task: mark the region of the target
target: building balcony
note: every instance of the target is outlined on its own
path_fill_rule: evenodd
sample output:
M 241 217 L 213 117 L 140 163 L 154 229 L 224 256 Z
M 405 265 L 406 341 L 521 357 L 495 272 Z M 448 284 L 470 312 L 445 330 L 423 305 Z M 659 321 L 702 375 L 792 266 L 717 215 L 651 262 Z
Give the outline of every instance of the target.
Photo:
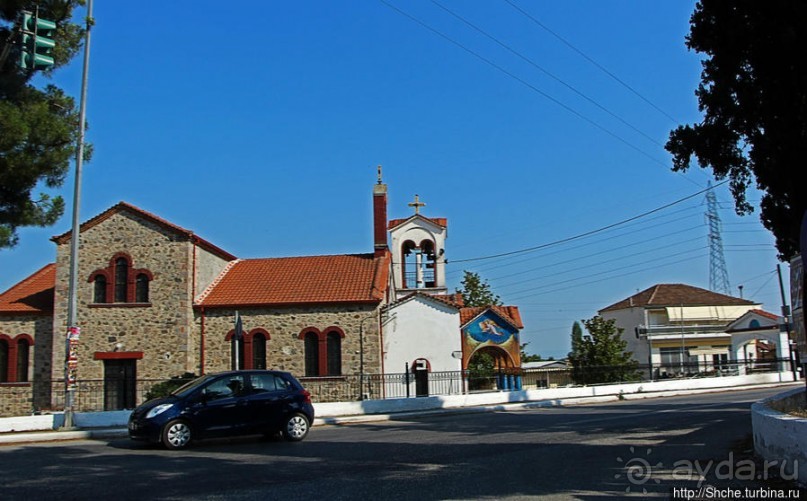
M 635 328 L 635 334 L 637 338 L 654 340 L 682 338 L 680 337 L 691 338 L 704 338 L 725 337 L 730 338 L 730 334 L 726 334 L 726 325 L 671 325 L 640 325 Z

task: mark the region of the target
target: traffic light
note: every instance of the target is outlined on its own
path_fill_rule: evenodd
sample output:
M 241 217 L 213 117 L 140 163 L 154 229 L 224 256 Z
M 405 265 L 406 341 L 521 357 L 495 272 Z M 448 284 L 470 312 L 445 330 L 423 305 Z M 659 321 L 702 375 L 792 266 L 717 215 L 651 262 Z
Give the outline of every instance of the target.
M 21 42 L 22 48 L 19 63 L 20 68 L 25 69 L 45 69 L 54 65 L 54 60 L 52 54 L 55 43 L 54 36 L 56 28 L 56 23 L 46 19 L 39 18 L 37 13 L 23 12 L 22 16 L 21 35 Z

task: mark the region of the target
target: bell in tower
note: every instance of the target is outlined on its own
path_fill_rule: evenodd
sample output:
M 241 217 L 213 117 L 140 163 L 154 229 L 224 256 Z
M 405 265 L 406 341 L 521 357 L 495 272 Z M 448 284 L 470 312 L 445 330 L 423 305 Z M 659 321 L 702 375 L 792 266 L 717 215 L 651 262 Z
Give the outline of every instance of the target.
M 415 195 L 414 201 L 407 204 L 414 209 L 414 214 L 405 219 L 390 220 L 389 227 L 392 245 L 391 250 L 393 254 L 393 270 L 396 298 L 402 297 L 414 291 L 420 291 L 431 294 L 448 294 L 445 279 L 445 241 L 447 237 L 447 220 L 443 218 L 429 218 L 419 212 L 426 204 L 421 201 L 419 196 Z

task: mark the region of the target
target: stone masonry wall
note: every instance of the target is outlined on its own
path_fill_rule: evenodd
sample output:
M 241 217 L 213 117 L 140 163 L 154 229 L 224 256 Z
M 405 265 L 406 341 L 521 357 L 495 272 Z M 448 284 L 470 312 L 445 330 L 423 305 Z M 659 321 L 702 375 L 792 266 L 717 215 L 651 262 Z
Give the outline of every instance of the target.
M 41 315 L 29 314 L 25 315 L 8 315 L 0 316 L 0 334 L 5 334 L 12 339 L 21 334 L 27 334 L 35 340 L 29 351 L 28 382 L 0 384 L 0 416 L 26 415 L 49 406 L 49 397 L 52 347 L 52 317 Z M 9 360 L 9 364 L 16 364 L 16 360 Z
M 143 356 L 137 363 L 137 379 L 161 378 L 186 372 L 189 367 L 190 352 L 196 348 L 190 344 L 193 326 L 192 299 L 192 245 L 184 235 L 165 228 L 128 211 L 121 211 L 82 232 L 79 251 L 78 296 L 78 324 L 82 331 L 78 351 L 78 380 L 102 380 L 104 376 L 104 361 L 94 359 L 95 353 L 142 352 Z M 149 300 L 147 304 L 129 303 L 93 304 L 94 284 L 88 281 L 94 271 L 107 268 L 116 253 L 125 253 L 130 256 L 133 269 L 146 269 L 154 276 L 149 285 Z M 69 241 L 57 246 L 57 278 L 53 337 L 61 347 L 67 325 L 67 302 L 69 270 Z M 53 379 L 63 379 L 62 368 L 65 354 L 57 349 L 53 356 Z
M 345 334 L 342 344 L 342 375 L 356 375 L 360 372 L 359 334 L 363 324 L 364 370 L 366 374 L 381 374 L 379 333 L 378 324 L 378 307 L 374 305 L 347 305 L 343 306 L 313 306 L 306 308 L 239 309 L 245 333 L 260 327 L 269 333 L 270 338 L 267 344 L 267 368 L 287 371 L 301 378 L 305 372 L 305 358 L 304 341 L 298 337 L 305 328 L 314 327 L 322 331 L 331 326 L 339 327 Z M 224 339 L 234 327 L 234 309 L 216 309 L 204 311 L 206 356 L 205 373 L 230 370 L 231 344 Z M 201 331 L 201 313 L 197 312 L 197 330 Z

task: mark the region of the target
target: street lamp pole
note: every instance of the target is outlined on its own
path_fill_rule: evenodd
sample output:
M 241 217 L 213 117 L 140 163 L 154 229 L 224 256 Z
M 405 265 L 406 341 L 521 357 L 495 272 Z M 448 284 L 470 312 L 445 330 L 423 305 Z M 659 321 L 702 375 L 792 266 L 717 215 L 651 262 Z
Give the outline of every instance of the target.
M 92 16 L 92 10 L 93 0 L 88 0 L 87 8 L 82 83 L 80 97 L 79 130 L 76 159 L 76 171 L 75 175 L 71 239 L 67 319 L 68 331 L 66 336 L 65 377 L 64 429 L 74 428 L 73 419 L 73 412 L 75 388 L 75 371 L 77 362 L 76 358 L 75 347 L 78 341 L 79 332 L 77 324 L 77 287 L 79 248 L 80 230 L 80 219 L 79 214 L 81 191 L 81 178 L 84 153 L 87 85 L 90 51 L 91 29 L 94 23 Z

